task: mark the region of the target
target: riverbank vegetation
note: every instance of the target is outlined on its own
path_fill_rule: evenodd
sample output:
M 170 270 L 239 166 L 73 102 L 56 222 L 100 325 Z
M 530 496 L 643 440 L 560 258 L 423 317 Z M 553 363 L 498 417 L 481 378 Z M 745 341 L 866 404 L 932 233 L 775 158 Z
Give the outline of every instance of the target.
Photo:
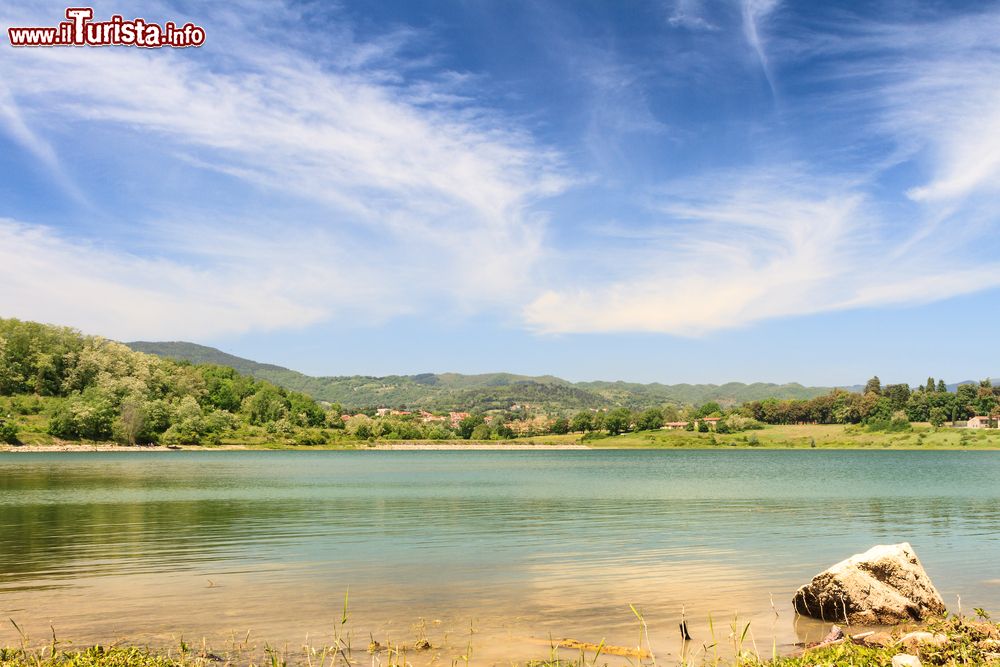
M 587 445 L 601 447 L 821 447 L 1000 448 L 1000 428 L 949 428 L 975 415 L 985 416 L 985 426 L 995 426 L 1000 416 L 1000 389 L 987 380 L 950 391 L 943 381 L 931 379 L 916 388 L 898 384 L 883 386 L 876 376 L 859 392 L 836 390 L 815 398 L 755 400 L 725 407 L 712 400 L 698 405 L 666 404 L 639 410 L 612 403 L 577 411 L 552 410 L 532 404 L 508 404 L 484 411 L 457 404 L 441 411 L 374 405 L 354 411 L 215 364 L 196 364 L 138 352 L 121 344 L 66 328 L 0 318 L 0 444 L 50 446 L 65 443 L 114 443 L 125 445 L 291 447 L 345 448 L 404 442 L 510 442 Z

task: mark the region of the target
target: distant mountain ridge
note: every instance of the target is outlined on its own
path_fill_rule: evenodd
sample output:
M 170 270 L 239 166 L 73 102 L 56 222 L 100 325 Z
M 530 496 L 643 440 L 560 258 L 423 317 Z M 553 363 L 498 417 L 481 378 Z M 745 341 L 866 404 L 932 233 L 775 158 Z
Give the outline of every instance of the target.
M 126 344 L 134 350 L 192 363 L 210 363 L 231 367 L 242 373 L 352 409 L 375 407 L 401 407 L 443 410 L 507 409 L 516 404 L 555 410 L 567 410 L 623 406 L 638 409 L 671 403 L 682 404 L 702 404 L 711 400 L 727 405 L 768 398 L 809 398 L 829 392 L 831 387 L 808 387 L 795 383 L 778 385 L 769 383 L 685 384 L 674 385 L 600 381 L 574 383 L 554 376 L 528 376 L 505 373 L 467 375 L 456 373 L 424 373 L 415 375 L 314 377 L 273 364 L 262 363 L 229 354 L 215 348 L 187 342 L 158 342 L 139 341 Z

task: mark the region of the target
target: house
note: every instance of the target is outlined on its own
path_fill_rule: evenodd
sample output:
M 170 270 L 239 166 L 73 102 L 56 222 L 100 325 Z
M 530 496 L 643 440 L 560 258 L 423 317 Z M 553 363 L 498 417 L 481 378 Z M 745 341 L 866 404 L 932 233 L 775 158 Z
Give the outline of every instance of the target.
M 967 422 L 967 428 L 997 428 L 997 420 L 991 420 L 991 418 L 987 416 L 972 416 Z
M 419 414 L 420 414 L 420 421 L 423 423 L 436 422 L 441 422 L 446 421 L 447 417 L 436 415 L 422 409 Z
M 715 430 L 718 423 L 723 419 L 720 417 L 704 417 L 698 419 L 694 421 L 695 428 L 698 429 L 703 422 L 710 430 Z
M 449 417 L 450 423 L 452 427 L 457 427 L 460 422 L 464 419 L 470 416 L 470 414 L 466 412 L 450 412 Z
M 671 430 L 678 429 L 683 429 L 687 426 L 688 422 L 680 421 L 676 421 L 672 422 L 668 422 L 664 424 L 663 429 Z

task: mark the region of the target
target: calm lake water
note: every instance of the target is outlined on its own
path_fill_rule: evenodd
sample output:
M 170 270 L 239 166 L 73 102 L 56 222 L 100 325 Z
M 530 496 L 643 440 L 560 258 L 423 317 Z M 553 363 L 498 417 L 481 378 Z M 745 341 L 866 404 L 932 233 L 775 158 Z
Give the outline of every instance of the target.
M 80 642 L 124 638 L 173 646 L 179 637 L 219 644 L 234 634 L 292 646 L 329 641 L 350 589 L 350 629 L 358 646 L 375 639 L 411 642 L 424 632 L 439 649 L 421 659 L 449 665 L 472 639 L 475 665 L 548 655 L 549 636 L 635 646 L 638 626 L 628 604 L 643 611 L 658 660 L 668 662 L 680 653 L 676 626 L 684 610 L 697 646 L 710 640 L 707 619 L 714 617 L 717 639 L 724 641 L 734 612 L 747 621 L 762 654 L 821 636 L 827 626 L 794 616 L 789 602 L 795 588 L 832 563 L 878 543 L 910 541 L 951 609 L 982 607 L 1000 612 L 1000 452 L 708 451 L 598 451 L 469 451 L 73 453 L 0 455 L 0 618 L 12 617 L 34 637 L 45 638 L 52 623 L 59 635 Z M 0 629 L 0 645 L 17 641 L 7 624 Z

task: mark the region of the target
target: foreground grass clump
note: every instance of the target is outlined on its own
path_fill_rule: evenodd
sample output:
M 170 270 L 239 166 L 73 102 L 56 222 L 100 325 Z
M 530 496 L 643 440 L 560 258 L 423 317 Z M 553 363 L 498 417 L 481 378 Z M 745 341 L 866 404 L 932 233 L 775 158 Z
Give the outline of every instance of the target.
M 958 616 L 939 620 L 920 626 L 901 626 L 890 630 L 850 635 L 831 643 L 801 649 L 791 656 L 762 655 L 756 650 L 745 650 L 749 622 L 741 632 L 734 622 L 731 651 L 727 656 L 715 650 L 719 645 L 715 643 L 694 650 L 690 645 L 680 656 L 657 659 L 652 652 L 646 627 L 640 615 L 641 637 L 634 649 L 566 640 L 552 644 L 550 656 L 525 662 L 524 667 L 763 667 L 893 667 L 893 658 L 902 654 L 915 656 L 923 667 L 973 666 L 1000 667 L 1000 626 L 990 621 L 983 611 L 977 619 Z M 0 648 L 0 667 L 244 667 L 349 667 L 370 664 L 374 667 L 410 667 L 414 665 L 435 664 L 439 657 L 428 651 L 429 662 L 416 656 L 435 647 L 425 638 L 407 646 L 387 642 L 384 646 L 373 639 L 365 651 L 351 649 L 349 637 L 338 633 L 334 644 L 322 649 L 303 646 L 300 651 L 277 650 L 264 643 L 263 652 L 245 641 L 234 645 L 220 655 L 213 653 L 205 646 L 197 649 L 182 641 L 179 651 L 159 651 L 131 646 L 94 646 L 77 650 L 60 650 L 56 641 L 37 649 L 29 648 L 26 639 L 20 648 Z M 452 667 L 471 667 L 472 647 L 471 643 L 461 657 L 451 659 Z M 564 657 L 559 655 L 559 648 L 579 649 L 579 653 Z M 915 634 L 931 637 L 933 641 L 913 639 Z M 516 667 L 517 662 L 504 663 Z
M 1000 666 L 1000 626 L 985 620 L 987 616 L 983 613 L 981 621 L 960 616 L 939 620 L 919 628 L 901 627 L 890 633 L 882 633 L 886 641 L 871 646 L 861 635 L 846 638 L 838 643 L 806 650 L 800 655 L 763 660 L 757 655 L 742 655 L 738 664 L 743 667 L 892 667 L 893 657 L 902 654 L 915 655 L 923 666 L 979 665 L 986 666 Z M 939 642 L 904 641 L 910 631 L 921 631 L 943 639 Z
M 0 667 L 179 667 L 182 663 L 169 657 L 152 653 L 147 650 L 134 647 L 121 647 L 105 648 L 101 646 L 95 646 L 77 651 L 34 652 L 23 649 L 0 648 Z

